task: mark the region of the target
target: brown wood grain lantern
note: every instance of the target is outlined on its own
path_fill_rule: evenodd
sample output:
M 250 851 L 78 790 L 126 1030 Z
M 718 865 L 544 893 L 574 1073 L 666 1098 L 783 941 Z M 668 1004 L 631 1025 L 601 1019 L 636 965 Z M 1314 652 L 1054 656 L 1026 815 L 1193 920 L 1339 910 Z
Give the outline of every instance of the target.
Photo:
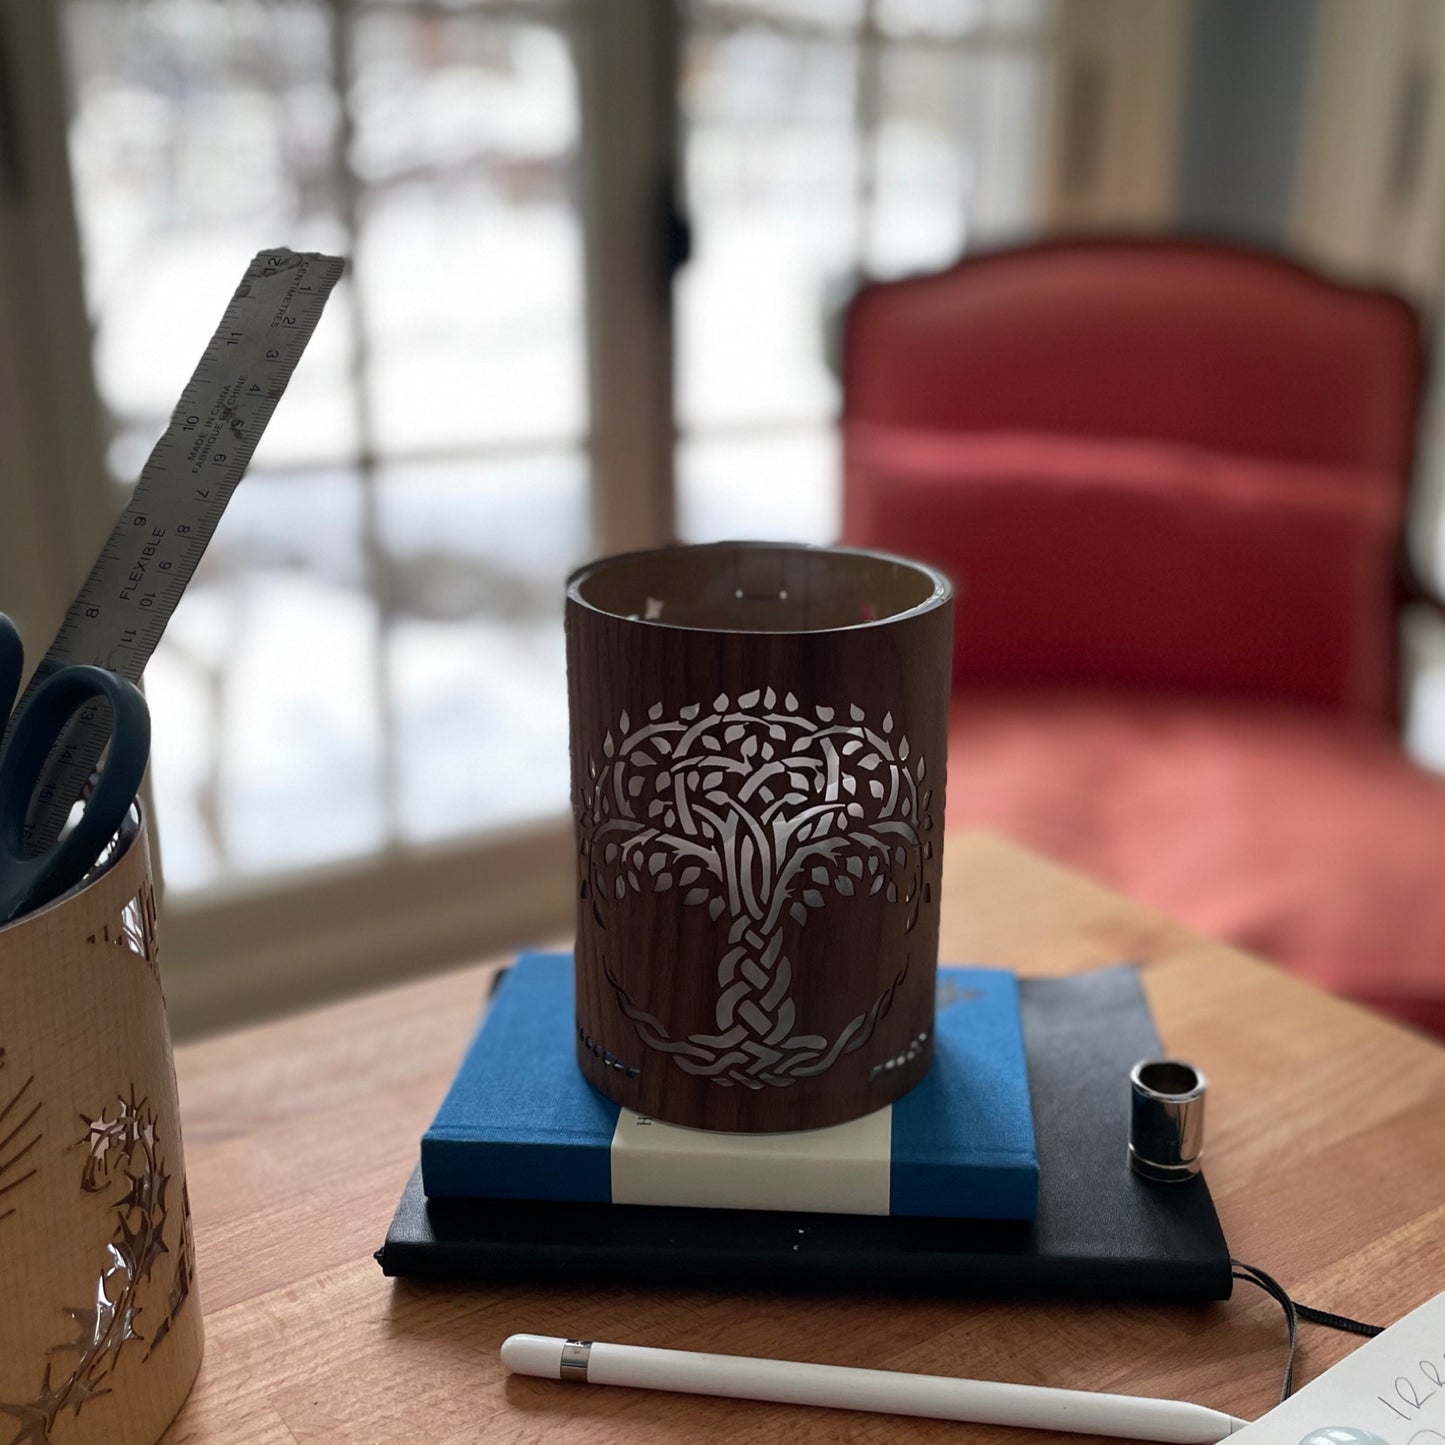
M 113 848 L 114 856 L 96 876 L 59 900 L 0 929 L 0 1440 L 28 1445 L 153 1445 L 176 1414 L 195 1380 L 202 1353 L 202 1326 L 171 1049 L 157 961 L 155 911 L 145 825 L 137 819 Z
M 617 1103 L 671 1123 L 757 1133 L 816 1127 L 853 1119 L 893 1101 L 919 1080 L 931 1064 L 952 629 L 952 591 L 941 574 L 910 560 L 858 551 L 739 541 L 601 559 L 569 579 L 566 614 L 573 798 L 579 855 L 576 963 L 577 1054 L 585 1077 Z

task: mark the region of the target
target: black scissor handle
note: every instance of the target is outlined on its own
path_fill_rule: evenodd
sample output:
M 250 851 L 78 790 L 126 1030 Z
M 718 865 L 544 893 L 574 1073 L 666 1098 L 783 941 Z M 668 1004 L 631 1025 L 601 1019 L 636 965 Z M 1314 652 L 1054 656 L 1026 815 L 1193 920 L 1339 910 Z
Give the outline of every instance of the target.
M 150 752 L 150 717 L 145 698 L 131 682 L 106 669 L 85 665 L 63 667 L 44 682 L 12 719 L 12 731 L 0 755 L 0 925 L 47 903 L 80 882 L 119 829 L 138 792 Z M 109 753 L 75 826 L 39 855 L 25 856 L 25 820 L 48 758 L 74 717 L 89 703 L 102 696 L 110 702 L 113 719 Z

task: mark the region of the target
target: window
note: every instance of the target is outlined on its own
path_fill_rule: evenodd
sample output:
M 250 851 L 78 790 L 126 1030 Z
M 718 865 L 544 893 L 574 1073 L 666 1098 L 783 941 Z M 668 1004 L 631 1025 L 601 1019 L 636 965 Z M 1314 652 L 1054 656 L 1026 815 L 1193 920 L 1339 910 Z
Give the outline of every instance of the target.
M 860 275 L 887 276 L 946 265 L 979 239 L 1012 238 L 1037 228 L 1042 204 L 1042 164 L 1054 38 L 1051 0 L 694 0 L 685 44 L 682 93 L 686 130 L 686 190 L 697 238 L 695 257 L 679 281 L 679 524 L 688 541 L 753 535 L 831 541 L 839 530 L 838 448 L 833 423 L 839 402 L 831 340 L 841 308 Z
M 1032 229 L 1059 205 L 1052 94 L 1077 52 L 1113 77 L 1093 137 L 1164 135 L 1156 114 L 1178 87 L 1130 88 L 1140 49 L 1164 54 L 1185 10 L 1150 0 L 419 0 L 37 0 L 0 11 L 0 99 L 19 110 L 19 149 L 0 144 L 0 463 L 23 495 L 0 535 L 6 602 L 33 634 L 60 611 L 94 555 L 105 487 L 115 504 L 146 456 L 247 259 L 261 245 L 344 252 L 353 263 L 147 675 L 155 722 L 153 775 L 167 903 L 168 998 L 182 1030 L 488 947 L 563 932 L 571 905 L 561 602 L 566 571 L 597 551 L 688 540 L 746 534 L 828 539 L 839 526 L 832 337 L 856 278 L 944 264 L 967 245 Z M 674 181 L 696 237 L 693 260 L 672 279 L 662 193 Z M 100 443 L 89 432 L 92 377 L 106 423 Z M 1089 212 L 1077 175 L 1067 197 L 1071 225 Z M 1153 205 L 1169 176 L 1150 170 Z
M 560 815 L 566 808 L 566 753 L 560 603 L 564 574 L 590 552 L 581 234 L 574 175 L 579 129 L 578 83 L 565 6 L 457 6 L 281 0 L 64 0 L 65 38 L 72 93 L 71 155 L 110 473 L 119 485 L 134 479 L 252 250 L 271 240 L 348 255 L 353 263 L 146 677 L 155 719 L 154 780 L 169 885 L 179 893 Z

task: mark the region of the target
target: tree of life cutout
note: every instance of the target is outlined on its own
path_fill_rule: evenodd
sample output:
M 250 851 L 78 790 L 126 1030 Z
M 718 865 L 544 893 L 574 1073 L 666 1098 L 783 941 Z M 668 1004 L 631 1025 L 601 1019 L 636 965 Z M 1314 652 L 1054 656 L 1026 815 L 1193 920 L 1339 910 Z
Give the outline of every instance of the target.
M 0 1402 L 0 1413 L 18 1423 L 7 1445 L 53 1445 L 52 1432 L 68 1411 L 79 1417 L 85 1406 L 110 1394 L 119 1360 L 146 1340 L 145 1322 L 158 1315 L 149 1328 L 149 1347 L 141 1358 L 147 1361 L 171 1332 L 193 1289 L 194 1247 L 188 1193 L 182 1190 L 179 1255 L 164 1241 L 168 1220 L 174 1208 L 157 1111 L 132 1088 L 128 1096 L 118 1096 L 114 1110 L 104 1109 L 93 1118 L 81 1115 L 86 1131 L 76 1145 L 86 1149 L 80 1187 L 85 1194 L 108 1196 L 115 1223 L 97 1279 L 85 1304 L 62 1309 L 76 1332 L 73 1339 L 48 1349 L 38 1394 L 23 1402 Z M 166 1304 L 138 1303 L 163 1256 L 176 1256 Z M 73 1355 L 76 1362 L 67 1369 L 65 1357 Z
M 656 703 L 636 729 L 625 711 L 586 765 L 587 777 L 579 791 L 581 893 L 600 929 L 629 893 L 681 891 L 683 906 L 705 908 L 712 921 L 727 920 L 726 949 L 717 962 L 716 1031 L 674 1039 L 663 1022 L 636 1005 L 607 960 L 603 961 L 622 1008 L 647 1046 L 670 1055 L 680 1069 L 726 1086 L 783 1086 L 827 1071 L 837 1059 L 865 1045 L 906 973 L 906 965 L 875 1000 L 830 1039 L 800 1027 L 791 993 L 793 966 L 784 951 L 784 918 L 802 927 L 813 910 L 846 905 L 848 898 L 878 895 L 905 910 L 902 928 L 910 933 L 932 891 L 922 875 L 933 850 L 932 789 L 925 790 L 927 766 L 888 714 L 874 726 L 861 707 L 815 707 L 808 715 L 791 692 L 780 701 L 769 687 L 682 708 L 672 718 Z
M 19 1083 L 7 1069 L 6 1049 L 0 1046 L 0 1095 L 0 1141 L 0 1224 L 16 1213 L 15 1192 L 35 1178 L 38 1171 L 33 1152 L 44 1136 L 37 1121 L 43 1106 L 32 1090 L 36 1080 L 33 1073 Z

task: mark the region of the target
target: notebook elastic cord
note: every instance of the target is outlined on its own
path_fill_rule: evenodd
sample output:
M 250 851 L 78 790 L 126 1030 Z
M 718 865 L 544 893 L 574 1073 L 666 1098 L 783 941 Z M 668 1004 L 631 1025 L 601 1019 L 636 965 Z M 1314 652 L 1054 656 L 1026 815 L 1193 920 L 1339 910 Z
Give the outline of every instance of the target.
M 1281 1284 L 1263 1270 L 1231 1259 L 1233 1278 L 1251 1283 L 1267 1292 L 1281 1305 L 1286 1318 L 1288 1337 L 1288 1353 L 1280 1399 L 1281 1404 L 1290 1397 L 1293 1389 L 1293 1372 L 1297 1343 L 1299 1320 L 1366 1337 L 1373 1337 L 1382 1333 L 1385 1327 L 1366 1323 L 1295 1302 Z

